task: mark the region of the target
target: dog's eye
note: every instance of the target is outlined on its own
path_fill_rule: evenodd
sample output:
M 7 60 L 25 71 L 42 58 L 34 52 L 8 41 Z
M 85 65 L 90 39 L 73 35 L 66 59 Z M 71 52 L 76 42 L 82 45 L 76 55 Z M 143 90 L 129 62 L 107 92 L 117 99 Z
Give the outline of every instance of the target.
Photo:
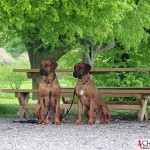
M 79 66 L 78 69 L 79 70 L 81 70 L 83 68 Z

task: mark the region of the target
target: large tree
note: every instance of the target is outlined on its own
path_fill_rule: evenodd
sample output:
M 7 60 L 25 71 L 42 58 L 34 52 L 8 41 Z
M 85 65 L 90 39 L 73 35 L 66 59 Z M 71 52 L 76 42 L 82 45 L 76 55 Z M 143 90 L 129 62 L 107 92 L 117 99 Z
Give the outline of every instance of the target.
M 18 1 L 16 0 L 0 0 L 0 31 L 8 37 L 12 32 L 16 34 L 20 37 L 25 46 L 28 52 L 30 60 L 31 68 L 38 68 L 39 62 L 43 59 L 53 59 L 57 60 L 69 50 L 74 46 L 80 47 L 84 51 L 90 49 L 92 53 L 96 48 L 101 50 L 101 47 L 103 43 L 111 44 L 112 39 L 122 44 L 128 50 L 132 47 L 137 48 L 140 43 L 141 39 L 146 39 L 148 35 L 146 31 L 149 27 L 150 23 L 150 5 L 148 4 L 149 0 L 123 0 L 103 0 L 99 1 L 95 0 L 81 0 L 83 1 L 75 0 L 22 0 Z

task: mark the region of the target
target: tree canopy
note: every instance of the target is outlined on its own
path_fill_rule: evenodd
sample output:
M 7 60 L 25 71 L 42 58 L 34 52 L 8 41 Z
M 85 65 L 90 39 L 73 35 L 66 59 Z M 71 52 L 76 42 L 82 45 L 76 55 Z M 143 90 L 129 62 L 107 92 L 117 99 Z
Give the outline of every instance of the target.
M 74 47 L 79 47 L 84 50 L 89 48 L 90 44 L 94 45 L 96 49 L 100 49 L 103 43 L 110 43 L 113 39 L 123 47 L 124 49 L 129 50 L 132 48 L 133 50 L 137 50 L 139 45 L 142 40 L 147 40 L 149 36 L 150 22 L 150 7 L 149 0 L 107 0 L 109 1 L 103 0 L 99 1 L 95 0 L 85 0 L 81 1 L 77 0 L 35 0 L 23 0 L 19 1 L 13 0 L 0 0 L 0 27 L 1 37 L 4 41 L 4 38 L 9 39 L 7 38 L 19 37 L 24 45 L 25 45 L 29 55 L 32 68 L 36 68 L 38 63 L 43 59 L 52 58 L 57 60 L 69 50 L 70 50 Z

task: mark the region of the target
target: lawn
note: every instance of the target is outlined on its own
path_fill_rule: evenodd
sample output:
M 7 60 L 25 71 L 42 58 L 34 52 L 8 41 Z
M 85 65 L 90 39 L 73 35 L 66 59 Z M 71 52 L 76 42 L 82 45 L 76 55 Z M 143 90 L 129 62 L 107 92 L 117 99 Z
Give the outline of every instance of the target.
M 19 105 L 18 98 L 14 96 L 14 93 L 1 93 L 0 98 L 0 118 L 16 118 L 19 110 Z M 33 117 L 33 109 L 30 109 L 29 112 L 30 117 Z M 38 101 L 34 100 L 29 99 L 29 103 L 38 103 L 36 102 Z

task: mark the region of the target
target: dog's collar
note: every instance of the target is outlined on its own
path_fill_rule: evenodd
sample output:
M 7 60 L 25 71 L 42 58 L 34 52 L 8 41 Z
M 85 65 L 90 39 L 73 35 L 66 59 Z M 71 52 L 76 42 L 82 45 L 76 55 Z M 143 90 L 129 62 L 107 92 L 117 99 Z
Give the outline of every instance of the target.
M 91 79 L 93 77 L 90 75 L 89 74 L 88 78 L 84 79 L 86 80 L 82 79 L 81 82 L 78 82 L 77 85 L 80 85 L 88 83 Z
M 44 80 L 43 78 L 43 81 L 47 84 L 48 84 L 52 85 L 53 83 L 57 77 L 55 76 L 52 81 L 50 81 L 46 79 Z

